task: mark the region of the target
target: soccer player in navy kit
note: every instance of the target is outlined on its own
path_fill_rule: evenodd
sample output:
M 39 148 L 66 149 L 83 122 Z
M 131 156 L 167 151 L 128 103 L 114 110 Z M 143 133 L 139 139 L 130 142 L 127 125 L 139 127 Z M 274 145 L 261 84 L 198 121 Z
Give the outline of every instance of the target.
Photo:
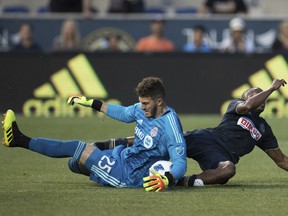
M 241 99 L 232 100 L 228 107 L 226 112 L 223 117 L 221 123 L 216 127 L 185 132 L 185 138 L 187 145 L 187 157 L 195 159 L 199 164 L 203 172 L 197 175 L 188 176 L 184 178 L 177 184 L 187 186 L 193 186 L 195 179 L 201 179 L 204 184 L 226 184 L 236 173 L 236 165 L 241 157 L 249 153 L 257 146 L 268 154 L 269 157 L 281 168 L 288 171 L 288 157 L 284 155 L 278 145 L 277 140 L 273 133 L 271 128 L 267 123 L 260 115 L 265 110 L 265 100 L 275 91 L 286 84 L 286 80 L 273 80 L 272 86 L 265 90 L 258 88 L 251 88 L 244 92 Z
M 8 110 L 3 121 L 4 141 L 4 145 L 10 147 L 23 147 L 32 151 L 51 157 L 72 157 L 68 164 L 72 172 L 90 175 L 90 179 L 102 185 L 118 187 L 129 187 L 134 188 L 143 186 L 147 191 L 160 191 L 169 186 L 174 185 L 176 181 L 184 176 L 187 164 L 186 157 L 186 146 L 182 131 L 182 127 L 177 115 L 173 109 L 166 104 L 165 97 L 165 90 L 161 79 L 154 77 L 146 77 L 137 86 L 136 91 L 139 99 L 139 103 L 126 107 L 120 105 L 110 104 L 98 100 L 88 99 L 84 96 L 78 95 L 71 96 L 68 101 L 69 105 L 79 104 L 84 106 L 91 107 L 106 114 L 107 116 L 127 123 L 136 122 L 134 142 L 132 146 L 127 148 L 122 145 L 117 146 L 112 150 L 106 150 L 102 151 L 94 145 L 75 140 L 71 141 L 62 141 L 43 138 L 30 138 L 21 133 L 16 123 L 16 118 L 12 110 Z M 173 165 L 170 171 L 163 176 L 155 172 L 153 176 L 149 176 L 149 169 L 157 160 L 171 160 Z M 142 181 L 144 177 L 147 182 Z
M 184 137 L 186 141 L 187 149 L 187 157 L 196 160 L 200 166 L 203 172 L 195 175 L 185 177 L 178 181 L 177 185 L 182 186 L 195 186 L 195 180 L 201 180 L 205 184 L 226 184 L 236 173 L 236 165 L 241 157 L 249 153 L 257 146 L 267 153 L 270 158 L 281 168 L 288 171 L 288 157 L 283 154 L 273 133 L 271 128 L 267 123 L 260 115 L 264 111 L 265 105 L 265 100 L 275 91 L 286 84 L 286 80 L 274 80 L 271 87 L 264 91 L 259 88 L 251 88 L 244 92 L 241 99 L 232 100 L 220 124 L 214 128 L 201 129 L 185 132 Z M 95 143 L 100 147 L 108 148 L 120 144 L 118 140 L 113 139 L 109 141 Z M 132 138 L 128 139 L 130 145 Z

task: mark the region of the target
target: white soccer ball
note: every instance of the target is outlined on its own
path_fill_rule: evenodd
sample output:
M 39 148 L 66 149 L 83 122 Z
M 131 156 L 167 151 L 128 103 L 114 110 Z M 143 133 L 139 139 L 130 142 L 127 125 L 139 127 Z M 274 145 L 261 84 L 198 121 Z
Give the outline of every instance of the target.
M 152 172 L 155 171 L 159 172 L 160 175 L 165 175 L 165 172 L 169 172 L 170 171 L 172 166 L 172 162 L 170 161 L 160 160 L 156 162 L 149 168 L 149 174 L 150 176 L 153 175 Z

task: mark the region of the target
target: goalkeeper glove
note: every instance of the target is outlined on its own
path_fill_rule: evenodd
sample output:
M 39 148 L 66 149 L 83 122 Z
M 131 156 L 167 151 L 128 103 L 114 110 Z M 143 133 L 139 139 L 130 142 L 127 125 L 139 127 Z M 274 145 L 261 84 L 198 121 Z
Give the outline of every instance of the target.
M 166 176 L 161 175 L 159 172 L 155 171 L 151 171 L 153 175 L 152 176 L 148 176 L 143 178 L 144 182 L 143 187 L 144 187 L 146 191 L 152 191 L 159 192 L 163 190 L 167 187 L 168 187 L 169 183 L 168 177 Z
M 92 107 L 93 101 L 93 99 L 88 99 L 84 96 L 77 94 L 75 95 L 73 95 L 68 98 L 67 104 L 71 106 L 73 106 L 75 104 L 79 104 L 86 107 Z
M 67 103 L 68 105 L 73 106 L 74 104 L 78 104 L 87 107 L 91 107 L 96 110 L 99 111 L 101 111 L 102 104 L 103 104 L 100 100 L 90 99 L 89 99 L 84 96 L 77 94 L 69 97 Z

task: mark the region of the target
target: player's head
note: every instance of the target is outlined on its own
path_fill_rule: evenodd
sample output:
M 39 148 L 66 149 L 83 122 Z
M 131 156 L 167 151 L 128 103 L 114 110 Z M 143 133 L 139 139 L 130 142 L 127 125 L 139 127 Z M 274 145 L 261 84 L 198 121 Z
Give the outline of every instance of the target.
M 158 35 L 162 35 L 164 30 L 165 25 L 165 21 L 161 15 L 157 15 L 152 19 L 150 27 L 152 34 Z
M 150 118 L 150 117 L 154 118 L 161 114 L 161 108 L 165 107 L 166 106 L 165 99 L 165 89 L 163 83 L 161 79 L 156 77 L 146 77 L 140 82 L 136 88 L 136 93 L 140 102 L 141 102 L 141 108 L 144 110 L 146 117 Z
M 233 41 L 241 41 L 243 38 L 243 36 L 245 32 L 246 26 L 245 22 L 242 18 L 238 17 L 233 18 L 230 22 L 229 25 L 229 26 L 231 34 Z
M 258 87 L 253 87 L 255 88 L 251 88 L 243 92 L 242 97 L 240 97 L 244 100 L 246 100 L 263 91 L 262 89 Z M 265 101 L 264 103 L 259 106 L 259 107 L 255 109 L 255 112 L 259 113 L 259 114 L 264 111 L 265 107 Z
M 32 38 L 33 26 L 29 23 L 22 23 L 19 28 L 19 33 L 21 40 L 25 40 L 30 39 Z

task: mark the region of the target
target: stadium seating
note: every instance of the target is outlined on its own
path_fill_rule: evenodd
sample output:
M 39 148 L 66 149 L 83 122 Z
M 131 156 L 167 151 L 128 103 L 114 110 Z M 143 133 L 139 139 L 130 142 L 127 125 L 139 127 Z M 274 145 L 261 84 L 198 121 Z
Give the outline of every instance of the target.
M 50 12 L 48 6 L 41 6 L 37 9 L 37 13 L 46 13 Z
M 198 9 L 197 7 L 179 7 L 175 9 L 175 13 L 178 14 L 193 14 L 197 13 Z
M 150 13 L 161 14 L 165 13 L 165 9 L 164 8 L 155 6 L 156 7 L 149 7 L 145 8 L 144 12 L 146 13 Z
M 29 13 L 30 11 L 30 10 L 27 6 L 21 5 L 15 5 L 11 6 L 7 6 L 3 8 L 2 12 L 5 13 Z

